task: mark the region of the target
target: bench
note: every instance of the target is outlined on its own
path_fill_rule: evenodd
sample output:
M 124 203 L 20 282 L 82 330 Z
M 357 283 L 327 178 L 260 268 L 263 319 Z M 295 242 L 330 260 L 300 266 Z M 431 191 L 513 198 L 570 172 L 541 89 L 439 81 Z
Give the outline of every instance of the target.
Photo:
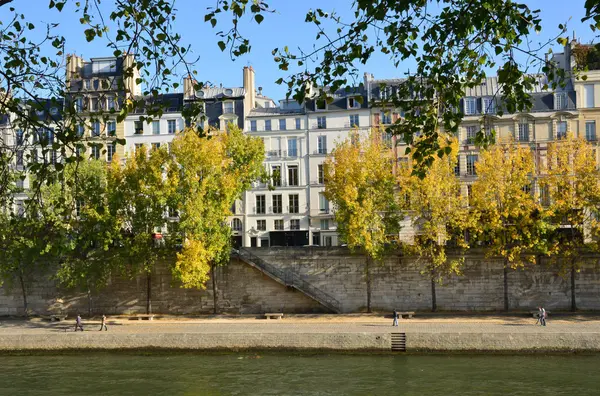
M 403 319 L 405 317 L 408 319 L 412 319 L 412 318 L 415 313 L 416 312 L 408 311 L 406 312 L 397 312 L 398 316 L 399 319 Z
M 538 310 L 533 310 L 529 312 L 534 316 L 532 317 L 538 319 L 539 312 Z M 551 312 L 546 310 L 546 315 L 548 316 L 550 313 Z
M 137 314 L 139 315 L 135 315 L 135 318 L 134 316 L 133 320 L 137 319 L 138 320 L 153 320 L 154 316 L 153 314 Z
M 66 320 L 67 316 L 66 314 L 51 314 L 47 315 L 40 315 L 42 319 L 48 320 L 52 322 L 57 321 L 62 321 Z
M 282 319 L 283 315 L 283 313 L 265 313 L 264 315 L 267 320 L 272 319 L 270 318 L 278 319 L 278 320 Z

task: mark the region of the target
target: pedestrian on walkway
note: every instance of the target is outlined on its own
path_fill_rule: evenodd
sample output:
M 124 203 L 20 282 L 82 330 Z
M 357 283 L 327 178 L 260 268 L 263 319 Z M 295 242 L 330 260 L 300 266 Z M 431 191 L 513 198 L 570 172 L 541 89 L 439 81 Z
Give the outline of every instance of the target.
M 546 321 L 547 315 L 546 311 L 542 306 L 541 308 L 541 324 L 542 326 L 546 326 Z
M 82 324 L 81 318 L 79 314 L 78 314 L 76 318 L 75 331 L 79 330 L 78 329 L 78 328 L 82 331 L 84 331 Z
M 542 323 L 542 309 L 539 305 L 538 307 L 538 311 L 536 325 L 539 324 L 541 325 Z
M 101 326 L 99 330 L 100 331 L 104 330 L 107 331 L 106 318 L 106 317 L 103 313 L 102 317 L 102 321 Z
M 398 327 L 398 313 L 395 309 L 393 312 L 393 326 Z

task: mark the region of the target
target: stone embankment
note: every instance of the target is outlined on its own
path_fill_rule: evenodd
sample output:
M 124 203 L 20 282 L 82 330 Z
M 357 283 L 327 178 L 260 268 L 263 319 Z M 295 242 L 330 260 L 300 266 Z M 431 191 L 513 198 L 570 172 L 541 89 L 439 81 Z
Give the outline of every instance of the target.
M 392 327 L 390 320 L 381 317 L 343 318 L 337 320 L 326 317 L 317 317 L 310 320 L 292 317 L 269 322 L 253 319 L 206 320 L 184 321 L 157 320 L 153 322 L 123 321 L 109 321 L 109 331 L 98 332 L 99 323 L 84 322 L 85 332 L 75 332 L 72 323 L 52 323 L 36 321 L 0 321 L 0 352 L 30 351 L 107 350 L 138 350 L 235 351 L 246 350 L 370 352 L 383 353 L 424 352 L 494 352 L 503 353 L 600 352 L 600 320 L 567 319 L 550 322 L 547 327 L 536 326 L 529 318 L 479 319 L 422 319 L 402 320 L 399 327 Z M 400 349 L 396 343 L 400 337 L 403 341 Z

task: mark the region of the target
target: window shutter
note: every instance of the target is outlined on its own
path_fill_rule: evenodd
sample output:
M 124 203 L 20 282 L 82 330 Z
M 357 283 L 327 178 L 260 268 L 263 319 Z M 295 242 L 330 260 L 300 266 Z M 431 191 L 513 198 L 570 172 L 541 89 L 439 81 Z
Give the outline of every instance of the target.
M 375 125 L 379 125 L 380 123 L 380 113 L 378 112 L 374 114 L 374 123 Z

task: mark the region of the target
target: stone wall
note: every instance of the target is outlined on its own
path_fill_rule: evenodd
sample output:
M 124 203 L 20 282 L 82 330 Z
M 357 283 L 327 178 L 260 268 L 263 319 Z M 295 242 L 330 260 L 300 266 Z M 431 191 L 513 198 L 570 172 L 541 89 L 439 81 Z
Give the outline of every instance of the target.
M 252 249 L 253 253 L 261 257 L 266 261 L 283 269 L 297 273 L 300 277 L 338 300 L 344 312 L 360 312 L 366 309 L 365 258 L 340 247 L 324 248 L 286 248 Z M 317 302 L 298 291 L 284 286 L 243 262 L 233 260 L 229 265 L 217 270 L 217 291 L 219 311 L 229 313 L 253 314 L 268 312 L 308 313 L 327 312 Z M 456 311 L 496 311 L 504 308 L 503 267 L 502 260 L 489 258 L 475 252 L 466 257 L 462 276 L 452 276 L 436 287 L 437 305 L 439 310 Z M 381 264 L 372 266 L 372 308 L 377 311 L 406 310 L 431 310 L 431 281 L 419 271 L 423 266 L 416 258 L 390 255 Z M 509 306 L 511 310 L 530 310 L 541 304 L 550 310 L 568 310 L 571 305 L 570 276 L 561 276 L 556 266 L 543 259 L 540 264 L 508 272 Z M 153 313 L 192 314 L 211 313 L 213 309 L 212 282 L 208 282 L 206 290 L 182 290 L 172 279 L 168 268 L 164 264 L 159 266 L 153 275 L 152 300 Z M 146 277 L 140 277 L 133 280 L 113 279 L 108 287 L 92 297 L 92 313 L 120 314 L 144 313 L 146 308 Z M 28 297 L 30 309 L 39 315 L 47 312 L 49 307 L 59 299 L 67 312 L 88 314 L 88 299 L 86 294 L 58 289 L 52 281 L 38 281 L 31 284 Z M 581 257 L 581 270 L 576 275 L 576 298 L 578 308 L 585 310 L 600 310 L 600 257 Z M 20 289 L 3 287 L 0 291 L 0 315 L 18 315 L 23 313 Z

